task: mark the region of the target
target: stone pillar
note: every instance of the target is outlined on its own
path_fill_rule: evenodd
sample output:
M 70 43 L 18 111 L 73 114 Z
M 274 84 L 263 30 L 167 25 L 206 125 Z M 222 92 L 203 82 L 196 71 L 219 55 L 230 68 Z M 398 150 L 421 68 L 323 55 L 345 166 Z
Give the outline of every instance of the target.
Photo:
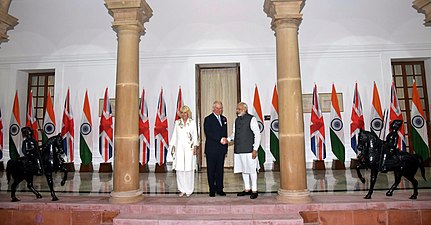
M 300 12 L 304 5 L 304 0 L 265 0 L 264 7 L 264 11 L 268 16 L 272 18 L 272 28 L 275 32 L 276 42 L 277 78 L 277 83 L 279 95 L 279 129 L 280 151 L 280 188 L 277 199 L 282 202 L 293 203 L 304 203 L 312 201 L 307 189 L 305 159 L 304 129 L 303 118 L 303 111 L 298 42 L 298 28 L 302 19 Z
M 424 24 L 426 26 L 431 26 L 431 0 L 414 0 L 413 2 L 413 6 L 419 13 L 423 13 L 425 15 Z
M 10 6 L 11 0 L 0 0 L 0 43 L 9 41 L 7 31 L 14 28 L 18 23 L 18 19 L 8 14 L 8 11 Z
M 114 16 L 113 28 L 117 33 L 118 40 L 117 59 L 116 96 L 114 142 L 114 160 L 113 189 L 110 200 L 111 203 L 131 203 L 141 201 L 143 197 L 142 192 L 139 187 L 139 155 L 138 151 L 139 147 L 138 137 L 139 133 L 138 123 L 139 107 L 138 109 L 139 87 L 139 48 L 140 36 L 144 34 L 144 23 L 147 22 L 152 15 L 152 10 L 144 0 L 105 0 L 106 7 L 108 8 L 110 15 Z

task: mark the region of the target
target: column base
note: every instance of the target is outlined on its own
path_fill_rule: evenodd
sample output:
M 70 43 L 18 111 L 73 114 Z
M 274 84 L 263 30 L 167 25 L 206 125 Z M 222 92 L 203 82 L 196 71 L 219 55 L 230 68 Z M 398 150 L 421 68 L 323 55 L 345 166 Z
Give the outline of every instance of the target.
M 139 202 L 143 200 L 143 195 L 141 190 L 137 190 L 133 191 L 128 191 L 118 192 L 112 191 L 110 195 L 111 195 L 109 202 L 115 204 L 122 204 L 135 203 Z
M 279 189 L 278 194 L 276 198 L 279 202 L 285 203 L 296 204 L 301 204 L 313 202 L 312 201 L 309 191 L 305 190 L 290 190 L 292 191 L 287 190 Z

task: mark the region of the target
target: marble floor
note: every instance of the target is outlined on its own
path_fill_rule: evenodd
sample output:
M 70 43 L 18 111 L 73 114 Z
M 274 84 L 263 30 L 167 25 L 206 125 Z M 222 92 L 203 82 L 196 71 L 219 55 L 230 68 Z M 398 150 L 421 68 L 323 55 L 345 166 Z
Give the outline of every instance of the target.
M 307 169 L 307 184 L 309 192 L 321 195 L 328 194 L 346 193 L 365 194 L 369 186 L 369 171 L 362 170 L 362 173 L 366 179 L 366 183 L 362 184 L 357 177 L 355 170 L 315 170 Z M 108 196 L 113 188 L 113 184 L 112 173 L 84 173 L 77 172 L 68 174 L 68 180 L 64 186 L 60 186 L 61 173 L 54 174 L 55 190 L 58 196 Z M 178 192 L 174 172 L 162 173 L 150 173 L 140 173 L 140 187 L 144 195 L 149 196 L 177 196 Z M 261 195 L 276 195 L 279 188 L 280 172 L 262 172 L 258 174 L 258 190 Z M 240 174 L 234 174 L 232 170 L 226 169 L 224 181 L 225 187 L 224 189 L 227 194 L 233 194 L 243 189 L 242 182 L 242 178 Z M 206 172 L 196 172 L 195 177 L 195 189 L 193 195 L 198 196 L 208 194 L 208 185 Z M 392 172 L 385 174 L 380 173 L 375 187 L 376 192 L 384 192 L 394 183 L 394 177 Z M 45 196 L 49 191 L 45 177 L 39 176 L 34 176 L 34 187 L 38 190 Z M 419 183 L 419 193 L 424 192 L 431 193 L 431 181 L 425 182 L 418 171 L 416 178 Z M 7 183 L 6 172 L 0 172 L 0 194 L 3 195 L 10 191 L 10 184 Z M 412 186 L 410 182 L 403 178 L 398 188 L 400 191 L 411 192 Z M 31 192 L 27 189 L 25 181 L 18 186 L 18 192 Z M 426 166 L 426 179 L 431 180 L 431 168 Z

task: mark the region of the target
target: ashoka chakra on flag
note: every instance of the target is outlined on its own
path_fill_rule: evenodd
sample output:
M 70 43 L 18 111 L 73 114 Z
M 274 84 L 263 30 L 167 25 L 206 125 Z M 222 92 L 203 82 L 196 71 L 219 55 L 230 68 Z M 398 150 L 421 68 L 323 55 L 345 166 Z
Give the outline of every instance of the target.
M 259 129 L 260 129 L 260 133 L 262 133 L 264 130 L 264 124 L 260 121 L 258 121 Z
M 419 129 L 423 127 L 425 123 L 425 122 L 421 116 L 417 115 L 418 116 L 414 116 L 412 119 L 412 124 L 415 128 Z
M 279 123 L 278 119 L 276 119 L 272 121 L 270 125 L 271 130 L 275 132 L 279 132 Z
M 86 135 L 90 134 L 92 129 L 90 124 L 88 123 L 83 123 L 81 126 L 80 130 L 81 134 Z
M 338 118 L 336 118 L 332 120 L 331 123 L 331 128 L 336 131 L 340 131 L 343 127 L 343 122 Z
M 10 134 L 13 136 L 15 136 L 19 134 L 19 130 L 20 130 L 19 126 L 16 124 L 12 124 L 10 127 Z
M 44 126 L 44 132 L 48 135 L 50 135 L 54 133 L 55 131 L 55 125 L 51 122 L 47 123 Z
M 376 118 L 372 120 L 371 124 L 371 128 L 376 131 L 378 131 L 382 130 L 383 126 L 383 122 L 382 119 L 378 118 Z

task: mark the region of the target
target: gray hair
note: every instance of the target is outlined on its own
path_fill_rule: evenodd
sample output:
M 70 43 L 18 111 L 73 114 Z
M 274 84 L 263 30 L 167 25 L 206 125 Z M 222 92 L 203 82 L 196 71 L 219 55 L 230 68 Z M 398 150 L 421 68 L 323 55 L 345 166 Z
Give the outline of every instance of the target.
M 240 102 L 236 105 L 241 106 L 245 108 L 245 111 L 248 111 L 248 105 L 244 102 Z

